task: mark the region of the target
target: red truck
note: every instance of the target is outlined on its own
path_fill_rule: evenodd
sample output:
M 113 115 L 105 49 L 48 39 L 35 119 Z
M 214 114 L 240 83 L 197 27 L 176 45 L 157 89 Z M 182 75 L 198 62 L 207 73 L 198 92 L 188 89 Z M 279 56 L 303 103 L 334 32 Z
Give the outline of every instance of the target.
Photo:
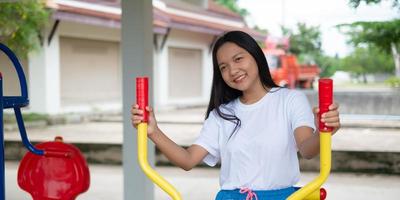
M 320 72 L 320 68 L 316 65 L 302 65 L 298 64 L 296 55 L 291 54 L 287 54 L 283 49 L 275 48 L 273 49 L 263 49 L 264 53 L 266 56 L 269 66 L 270 72 L 275 83 L 281 86 L 292 88 L 312 88 L 314 80 L 318 77 Z

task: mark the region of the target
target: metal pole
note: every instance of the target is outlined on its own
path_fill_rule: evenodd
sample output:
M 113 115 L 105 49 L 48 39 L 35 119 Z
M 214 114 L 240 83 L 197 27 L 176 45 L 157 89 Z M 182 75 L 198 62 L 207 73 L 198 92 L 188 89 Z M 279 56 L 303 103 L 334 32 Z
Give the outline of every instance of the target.
M 123 117 L 124 121 L 123 130 L 123 156 L 124 190 L 124 199 L 129 200 L 135 199 L 146 200 L 154 200 L 154 187 L 152 183 L 142 172 L 137 159 L 137 132 L 132 126 L 130 119 L 130 112 L 131 106 L 135 101 L 135 77 L 140 76 L 148 76 L 152 81 L 153 71 L 153 38 L 152 1 L 146 0 L 137 0 L 125 1 L 121 1 L 122 12 L 121 41 L 123 84 Z M 151 165 L 154 161 L 155 149 L 153 144 L 149 142 L 148 160 Z M 152 95 L 152 91 L 150 91 L 150 100 Z
M 313 199 L 324 200 L 326 197 L 326 192 L 323 188 L 321 191 L 320 187 L 327 179 L 330 173 L 331 169 L 331 136 L 333 129 L 332 127 L 327 127 L 323 122 L 319 121 L 320 147 L 320 175 L 312 181 L 302 188 L 297 191 L 287 198 L 287 200 L 294 200 Z M 331 79 L 326 79 L 324 78 L 319 80 L 319 115 L 318 119 L 320 120 L 322 114 L 329 111 L 329 107 L 333 102 L 333 83 Z
M 1 109 L 0 114 L 0 155 L 0 177 L 2 184 L 0 187 L 0 200 L 5 200 L 5 166 L 4 141 L 4 137 L 3 118 L 3 95 L 2 76 L 0 72 L 0 105 Z

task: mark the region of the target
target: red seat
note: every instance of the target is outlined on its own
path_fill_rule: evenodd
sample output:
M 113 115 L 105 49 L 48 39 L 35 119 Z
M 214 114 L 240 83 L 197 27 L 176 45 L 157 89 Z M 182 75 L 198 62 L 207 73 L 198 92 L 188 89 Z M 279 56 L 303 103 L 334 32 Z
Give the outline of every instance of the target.
M 34 147 L 45 151 L 45 155 L 43 156 L 36 155 L 30 152 L 26 153 L 21 162 L 18 171 L 18 183 L 21 188 L 31 194 L 34 200 L 73 200 L 80 194 L 88 190 L 90 183 L 90 178 L 89 169 L 85 160 L 78 148 L 72 145 L 62 142 L 62 137 L 56 137 L 55 141 L 51 142 L 46 142 L 38 144 Z

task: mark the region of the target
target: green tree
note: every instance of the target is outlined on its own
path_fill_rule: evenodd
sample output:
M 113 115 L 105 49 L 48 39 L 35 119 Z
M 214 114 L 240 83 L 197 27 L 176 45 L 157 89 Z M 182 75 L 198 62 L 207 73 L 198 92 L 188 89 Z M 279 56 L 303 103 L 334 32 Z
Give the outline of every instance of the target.
M 239 7 L 237 3 L 237 0 L 216 0 L 217 3 L 226 7 L 232 11 L 236 13 L 237 13 L 243 17 L 245 17 L 249 15 L 249 12 L 245 9 Z
M 260 27 L 256 25 L 252 28 L 254 29 L 261 33 L 266 34 L 264 35 L 268 35 L 269 31 L 266 29 Z
M 349 30 L 343 31 L 350 37 L 349 42 L 355 46 L 355 47 L 359 47 L 367 44 L 376 46 L 388 54 L 392 54 L 393 59 L 395 67 L 395 76 L 400 77 L 400 40 L 400 20 L 398 19 L 382 22 L 356 22 L 352 24 L 340 25 L 340 27 L 346 26 Z M 378 65 L 374 67 L 379 67 Z
M 341 60 L 338 56 L 333 57 L 322 54 L 317 54 L 315 58 L 315 63 L 319 66 L 321 70 L 320 77 L 330 77 L 337 71 L 340 66 Z
M 290 43 L 288 51 L 290 53 L 297 55 L 299 63 L 316 64 L 320 67 L 321 71 L 320 77 L 328 77 L 334 74 L 339 62 L 339 58 L 332 57 L 324 55 L 322 48 L 322 44 L 321 33 L 318 26 L 308 26 L 304 23 L 298 23 L 296 30 L 281 26 L 282 35 L 289 37 Z
M 239 0 L 216 0 L 217 3 L 221 5 L 238 14 L 244 18 L 250 15 L 249 11 L 247 9 L 241 8 L 238 6 L 237 1 Z M 268 30 L 257 26 L 256 24 L 253 28 L 254 29 L 263 34 L 268 35 Z M 262 47 L 265 45 L 262 42 L 258 44 Z
M 344 32 L 350 37 L 349 42 L 356 47 L 361 46 L 366 44 L 373 45 L 390 54 L 391 52 L 395 67 L 395 73 L 396 77 L 400 77 L 400 19 L 392 19 L 394 20 L 379 22 L 357 22 L 350 24 L 346 24 L 338 25 L 338 28 Z M 368 4 L 376 4 L 381 2 L 381 0 L 350 0 L 350 4 L 355 8 L 359 6 L 362 1 Z M 397 7 L 400 11 L 400 6 L 397 0 L 393 0 L 393 7 Z
M 39 47 L 42 28 L 48 23 L 50 11 L 45 8 L 45 2 L 38 0 L 26 0 L 22 1 L 18 1 L 0 2 L 0 22 L 1 26 L 0 31 L 0 41 L 12 49 L 19 57 L 26 58 L 29 52 Z
M 281 27 L 282 32 L 284 36 L 289 36 L 290 40 L 290 44 L 288 52 L 296 54 L 300 63 L 312 64 L 316 64 L 320 67 L 321 71 L 320 77 L 328 77 L 332 76 L 340 65 L 340 58 L 328 56 L 324 54 L 322 50 L 322 46 L 321 31 L 319 30 L 319 26 L 308 26 L 304 23 L 298 23 L 295 31 L 286 27 Z
M 291 53 L 301 56 L 307 56 L 313 59 L 318 55 L 322 53 L 321 44 L 322 46 L 321 37 L 321 33 L 318 26 L 312 26 L 308 27 L 305 23 L 297 23 L 297 28 L 296 32 L 291 29 L 285 27 L 281 27 L 282 33 L 290 38 L 290 45 L 288 51 Z
M 353 8 L 358 8 L 361 3 L 361 2 L 365 2 L 367 5 L 372 4 L 377 4 L 381 2 L 381 0 L 350 0 L 349 3 Z M 400 10 L 400 5 L 398 0 L 391 0 L 393 1 L 392 6 L 394 7 L 398 7 Z
M 361 76 L 363 79 L 363 83 L 367 83 L 366 75 L 373 73 L 393 73 L 394 68 L 393 61 L 390 57 L 390 55 L 384 52 L 377 47 L 373 45 L 368 45 L 370 46 L 356 48 L 351 54 L 346 57 L 342 59 L 340 66 L 341 70 L 350 72 L 356 76 Z

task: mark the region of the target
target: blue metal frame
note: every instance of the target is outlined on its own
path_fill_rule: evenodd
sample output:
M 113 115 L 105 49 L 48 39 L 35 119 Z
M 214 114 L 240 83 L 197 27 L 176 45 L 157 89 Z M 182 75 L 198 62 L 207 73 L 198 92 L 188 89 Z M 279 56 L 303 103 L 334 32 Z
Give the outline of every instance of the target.
M 36 149 L 29 141 L 25 128 L 21 112 L 21 107 L 26 107 L 29 103 L 27 85 L 25 75 L 22 67 L 18 59 L 12 51 L 8 47 L 1 43 L 0 44 L 0 50 L 4 52 L 12 62 L 18 75 L 19 79 L 21 92 L 21 96 L 3 96 L 2 78 L 0 72 L 0 105 L 1 109 L 0 114 L 0 167 L 0 177 L 2 184 L 0 187 L 0 200 L 5 200 L 5 169 L 4 140 L 3 113 L 3 109 L 12 108 L 14 109 L 15 114 L 20 132 L 21 138 L 24 145 L 28 150 L 35 154 L 40 155 L 44 155 L 44 150 Z
M 3 116 L 3 96 L 2 77 L 0 72 L 0 107 L 2 108 L 0 112 L 0 155 L 0 178 L 1 183 L 3 183 L 0 187 L 0 199 L 4 200 L 5 198 L 5 161 L 4 156 L 5 158 L 4 151 L 4 139 Z

